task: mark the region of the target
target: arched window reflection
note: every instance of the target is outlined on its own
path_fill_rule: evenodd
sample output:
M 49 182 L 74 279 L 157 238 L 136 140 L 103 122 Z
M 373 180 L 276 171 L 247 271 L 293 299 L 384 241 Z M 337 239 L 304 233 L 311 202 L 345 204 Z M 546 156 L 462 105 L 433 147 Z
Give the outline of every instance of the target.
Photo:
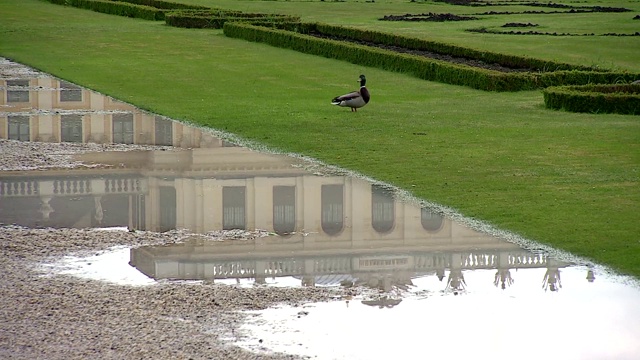
M 235 186 L 231 187 L 223 187 L 223 230 L 240 229 L 245 229 L 246 224 L 245 213 L 246 215 L 245 202 L 245 186 Z
M 336 235 L 342 231 L 344 224 L 344 216 L 343 212 L 344 206 L 344 202 L 343 193 L 344 189 L 343 185 L 322 185 L 321 192 L 321 212 L 322 216 L 321 223 L 323 231 L 329 235 Z
M 163 232 L 170 230 L 175 229 L 176 225 L 176 191 L 174 187 L 166 186 L 159 187 L 160 203 L 160 218 L 159 231 Z
M 291 233 L 295 231 L 295 194 L 296 186 L 273 186 L 273 222 L 274 232 L 281 235 Z
M 383 233 L 391 231 L 394 227 L 395 213 L 395 204 L 392 191 L 378 185 L 372 185 L 372 227 L 378 232 Z
M 421 223 L 423 228 L 427 231 L 431 232 L 435 232 L 439 231 L 442 227 L 444 222 L 442 216 L 431 211 L 425 208 L 421 208 Z

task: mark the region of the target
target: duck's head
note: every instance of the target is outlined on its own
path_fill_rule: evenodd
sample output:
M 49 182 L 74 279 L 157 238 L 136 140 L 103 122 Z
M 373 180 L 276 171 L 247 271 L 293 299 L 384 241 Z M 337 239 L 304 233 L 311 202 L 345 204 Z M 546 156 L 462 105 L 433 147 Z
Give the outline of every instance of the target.
M 365 86 L 366 82 L 366 79 L 365 75 L 360 75 L 358 81 L 360 84 L 360 86 Z

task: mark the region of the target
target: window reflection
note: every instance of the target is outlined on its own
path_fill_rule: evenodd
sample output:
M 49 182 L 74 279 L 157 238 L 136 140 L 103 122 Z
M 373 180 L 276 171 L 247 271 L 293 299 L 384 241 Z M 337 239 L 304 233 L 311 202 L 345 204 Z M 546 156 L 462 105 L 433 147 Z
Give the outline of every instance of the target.
M 442 216 L 431 211 L 425 208 L 421 208 L 421 221 L 422 227 L 426 230 L 430 232 L 435 232 L 441 229 L 444 221 Z
M 160 204 L 160 222 L 159 231 L 163 232 L 170 230 L 175 229 L 176 225 L 176 208 L 177 204 L 176 199 L 176 191 L 174 187 L 168 186 L 159 186 Z
M 281 235 L 291 233 L 295 231 L 295 194 L 296 186 L 273 186 L 273 226 L 276 233 Z
M 344 219 L 343 210 L 344 206 L 343 191 L 343 185 L 322 185 L 321 192 L 321 212 L 322 214 L 321 225 L 324 232 L 329 235 L 336 235 L 342 231 L 344 224 Z
M 393 229 L 395 217 L 395 210 L 393 194 L 391 191 L 375 184 L 372 187 L 372 225 L 375 230 L 382 233 L 388 232 Z
M 244 186 L 234 186 L 230 187 L 223 187 L 223 230 L 240 229 L 245 229 L 246 221 L 245 217 L 246 211 L 245 207 L 246 191 Z
M 61 115 L 61 141 L 66 142 L 82 142 L 82 115 L 72 114 L 74 115 Z
M 112 114 L 113 126 L 113 143 L 129 144 L 133 144 L 133 113 L 126 113 L 124 114 Z
M 8 139 L 15 140 L 26 141 L 30 140 L 30 120 L 29 116 L 8 116 Z
M 30 102 L 30 95 L 28 87 L 29 87 L 29 80 L 7 80 L 6 83 L 7 87 L 22 87 L 25 89 L 7 89 L 7 103 L 11 103 Z
M 77 85 L 64 81 L 60 81 L 60 102 L 69 102 L 78 101 L 76 102 L 82 101 L 82 89 Z
M 173 145 L 173 121 L 157 116 L 155 118 L 155 144 L 158 145 L 170 146 Z

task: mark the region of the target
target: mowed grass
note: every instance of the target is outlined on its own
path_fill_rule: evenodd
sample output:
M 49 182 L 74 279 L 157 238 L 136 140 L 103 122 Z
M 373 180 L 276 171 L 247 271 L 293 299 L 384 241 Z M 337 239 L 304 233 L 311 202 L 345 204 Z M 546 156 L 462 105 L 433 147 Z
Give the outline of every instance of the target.
M 11 0 L 0 3 L 0 55 L 15 60 L 172 118 L 225 130 L 279 150 L 300 153 L 374 177 L 406 189 L 421 198 L 455 208 L 463 214 L 611 266 L 624 273 L 640 276 L 640 118 L 636 116 L 579 114 L 544 109 L 541 91 L 494 93 L 420 80 L 407 76 L 225 37 L 221 31 L 178 29 L 154 22 L 116 17 L 32 0 Z M 356 89 L 358 74 L 366 74 L 373 101 L 357 113 L 329 105 L 331 97 Z

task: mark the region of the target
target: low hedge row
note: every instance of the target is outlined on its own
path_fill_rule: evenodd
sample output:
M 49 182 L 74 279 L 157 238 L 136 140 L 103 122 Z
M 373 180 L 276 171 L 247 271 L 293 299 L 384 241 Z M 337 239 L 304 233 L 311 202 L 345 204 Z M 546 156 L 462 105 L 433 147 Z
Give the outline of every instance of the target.
M 449 63 L 445 61 L 429 59 L 409 54 L 404 54 L 382 49 L 339 41 L 319 38 L 290 31 L 256 26 L 234 22 L 226 22 L 224 26 L 224 34 L 230 37 L 265 43 L 275 46 L 346 61 L 361 65 L 375 67 L 387 70 L 411 74 L 419 78 L 458 85 L 466 85 L 478 89 L 494 91 L 512 91 L 524 89 L 534 89 L 531 75 L 523 73 L 513 73 L 507 74 L 485 69 L 478 69 L 467 66 Z
M 556 109 L 562 109 L 574 112 L 603 113 L 614 113 L 623 114 L 640 115 L 640 84 L 613 84 L 609 85 L 556 86 L 543 89 L 544 102 L 547 108 Z
M 291 23 L 279 28 L 306 34 L 316 33 L 342 39 L 354 40 L 383 45 L 396 46 L 408 49 L 424 51 L 481 61 L 487 63 L 494 63 L 511 69 L 526 69 L 531 71 L 548 72 L 563 70 L 602 71 L 597 68 L 563 63 L 532 58 L 478 50 L 445 43 L 375 31 L 318 23 L 304 23 L 300 24 Z
M 232 21 L 248 22 L 254 25 L 269 26 L 274 23 L 292 22 L 299 21 L 298 17 L 276 14 L 252 13 L 244 13 L 239 11 L 217 10 L 210 9 L 208 10 L 190 10 L 176 11 L 166 14 L 165 21 L 167 25 L 186 28 L 211 28 L 218 29 L 222 28 L 225 22 Z
M 165 14 L 165 10 L 159 9 L 155 7 L 143 5 L 139 5 L 131 3 L 112 0 L 44 0 L 59 5 L 66 5 L 81 8 L 103 13 L 149 20 L 164 20 Z
M 163 9 L 167 10 L 174 9 L 209 9 L 208 7 L 178 3 L 160 0 L 110 0 L 115 1 L 125 2 L 133 4 L 153 7 L 159 9 Z
M 495 91 L 509 91 L 530 90 L 559 85 L 580 85 L 594 83 L 630 82 L 640 78 L 640 74 L 606 72 L 586 67 L 580 67 L 528 58 L 512 57 L 505 55 L 503 59 L 510 59 L 512 65 L 518 61 L 529 66 L 541 66 L 540 70 L 535 72 L 502 72 L 448 62 L 416 55 L 400 53 L 375 47 L 356 44 L 352 42 L 328 39 L 305 34 L 336 36 L 341 39 L 351 33 L 358 40 L 418 49 L 424 41 L 395 35 L 345 28 L 329 25 L 310 23 L 291 23 L 285 22 L 272 24 L 270 28 L 252 26 L 247 24 L 229 23 L 224 24 L 224 32 L 227 36 L 251 41 L 262 42 L 275 46 L 346 61 L 356 64 L 411 74 L 422 79 L 458 85 L 463 85 L 482 90 Z M 450 48 L 456 56 L 465 52 L 465 48 L 441 43 L 439 50 L 443 53 Z M 499 54 L 483 53 L 485 57 L 480 60 L 490 62 L 499 58 Z M 467 54 L 480 53 L 470 48 Z M 554 71 L 550 71 L 550 66 L 554 66 Z

